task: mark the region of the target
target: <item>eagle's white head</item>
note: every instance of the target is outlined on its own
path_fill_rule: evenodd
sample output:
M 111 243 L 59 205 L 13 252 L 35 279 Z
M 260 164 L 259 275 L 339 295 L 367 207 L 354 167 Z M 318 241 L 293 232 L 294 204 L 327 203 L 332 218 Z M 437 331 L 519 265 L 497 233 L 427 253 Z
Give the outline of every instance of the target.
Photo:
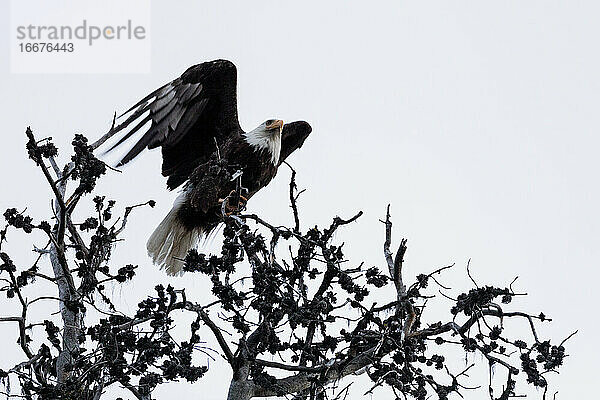
M 245 139 L 247 143 L 259 151 L 268 151 L 271 156 L 271 160 L 274 165 L 278 165 L 279 161 L 281 146 L 281 134 L 284 124 L 283 120 L 271 119 L 264 122 L 252 131 L 245 133 Z

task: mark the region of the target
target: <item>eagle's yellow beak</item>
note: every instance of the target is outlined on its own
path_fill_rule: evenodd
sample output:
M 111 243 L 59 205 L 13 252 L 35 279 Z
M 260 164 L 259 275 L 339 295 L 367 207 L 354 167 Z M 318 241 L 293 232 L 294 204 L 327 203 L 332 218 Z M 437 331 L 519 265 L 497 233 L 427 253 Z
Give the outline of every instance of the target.
M 275 120 L 274 122 L 269 125 L 268 125 L 265 127 L 269 130 L 278 129 L 281 133 L 282 127 L 283 129 L 284 122 L 281 120 Z

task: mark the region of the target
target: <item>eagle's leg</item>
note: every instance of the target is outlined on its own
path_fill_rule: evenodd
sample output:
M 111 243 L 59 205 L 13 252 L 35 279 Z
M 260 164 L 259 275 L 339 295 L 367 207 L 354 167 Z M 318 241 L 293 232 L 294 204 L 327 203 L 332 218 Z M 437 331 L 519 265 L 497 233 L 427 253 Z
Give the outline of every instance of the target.
M 227 197 L 223 199 L 219 199 L 219 203 L 222 205 L 221 209 L 223 216 L 229 216 L 233 214 L 238 213 L 244 209 L 247 203 L 248 199 L 242 195 L 237 192 L 236 190 L 232 190 Z
M 242 179 L 243 171 L 239 170 L 236 174 L 235 180 L 237 181 L 236 189 L 230 192 L 229 197 L 235 195 L 235 200 L 237 203 L 237 212 L 244 210 L 248 201 L 248 199 L 242 195 L 245 193 L 249 193 L 248 189 L 242 186 Z

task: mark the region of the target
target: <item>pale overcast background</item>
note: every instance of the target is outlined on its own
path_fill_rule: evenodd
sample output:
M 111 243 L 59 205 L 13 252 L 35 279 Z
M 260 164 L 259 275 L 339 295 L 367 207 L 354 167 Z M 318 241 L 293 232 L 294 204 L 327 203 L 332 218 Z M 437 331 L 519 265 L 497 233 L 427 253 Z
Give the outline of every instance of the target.
M 150 74 L 110 74 L 10 75 L 8 59 L 0 56 L 0 106 L 3 126 L 0 153 L 0 209 L 27 207 L 31 216 L 48 217 L 50 196 L 39 171 L 26 159 L 24 129 L 30 124 L 38 137 L 53 136 L 64 157 L 74 134 L 80 132 L 93 139 L 107 131 L 114 110 L 122 110 L 155 88 L 177 76 L 190 65 L 215 58 L 230 58 L 238 67 L 238 106 L 241 125 L 248 130 L 270 117 L 308 120 L 314 132 L 291 160 L 298 173 L 298 186 L 308 189 L 300 201 L 303 226 L 328 223 L 333 215 L 349 216 L 362 209 L 365 216 L 338 234 L 352 261 L 382 266 L 383 216 L 386 203 L 391 202 L 396 242 L 403 236 L 410 240 L 406 261 L 408 277 L 454 262 L 458 267 L 441 280 L 461 290 L 470 288 L 464 267 L 470 257 L 476 280 L 505 286 L 517 275 L 516 289 L 530 294 L 510 305 L 536 313 L 543 311 L 555 321 L 542 327 L 539 335 L 559 341 L 577 328 L 580 332 L 567 344 L 568 357 L 559 375 L 548 376 L 558 399 L 594 398 L 597 394 L 598 351 L 599 201 L 598 175 L 600 60 L 598 49 L 600 6 L 596 1 L 423 1 L 357 2 L 339 1 L 265 2 L 153 1 L 151 28 L 152 61 Z M 166 192 L 160 172 L 160 153 L 148 152 L 118 174 L 109 174 L 99 189 L 123 206 L 155 198 L 157 208 L 138 210 L 131 219 L 125 247 L 118 248 L 114 262 L 140 264 L 135 281 L 114 293 L 122 308 L 131 308 L 159 281 L 188 286 L 189 296 L 208 299 L 206 281 L 169 278 L 147 262 L 145 240 L 170 207 L 175 194 Z M 225 361 L 216 360 L 205 378 L 194 384 L 168 384 L 157 388 L 155 398 L 224 399 L 230 377 Z M 250 208 L 276 224 L 291 223 L 287 200 L 288 172 L 284 167 L 273 183 L 251 200 Z M 18 361 L 15 326 L 1 325 L 3 354 Z M 7 248 L 24 266 L 31 261 L 30 244 L 13 234 Z M 472 375 L 485 387 L 479 392 L 463 392 L 467 399 L 486 398 L 486 362 L 477 357 L 484 369 Z M 1 24 L 7 26 L 7 3 L 0 5 Z M 393 399 L 391 391 L 378 390 L 374 398 Z M 8 40 L 2 33 L 1 54 L 8 55 Z M 448 309 L 443 307 L 429 321 L 448 316 Z M 355 390 L 350 398 L 360 399 L 364 390 Z M 531 390 L 531 398 L 541 398 L 542 392 Z M 5 299 L 0 299 L 0 310 L 8 310 Z

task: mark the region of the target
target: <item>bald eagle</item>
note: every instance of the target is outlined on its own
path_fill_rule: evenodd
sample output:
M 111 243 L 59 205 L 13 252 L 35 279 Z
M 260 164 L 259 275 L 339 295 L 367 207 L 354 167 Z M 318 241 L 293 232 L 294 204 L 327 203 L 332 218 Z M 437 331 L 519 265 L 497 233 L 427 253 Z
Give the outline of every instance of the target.
M 146 148 L 151 149 L 160 147 L 162 152 L 162 175 L 167 177 L 167 189 L 182 188 L 170 211 L 154 231 L 147 243 L 147 250 L 154 263 L 166 269 L 169 274 L 181 274 L 186 253 L 198 244 L 201 237 L 205 237 L 221 223 L 224 209 L 234 208 L 239 204 L 229 205 L 230 194 L 237 192 L 236 198 L 246 201 L 273 179 L 278 168 L 289 155 L 301 146 L 312 130 L 308 122 L 300 121 L 285 124 L 279 119 L 269 119 L 248 132 L 242 130 L 238 121 L 236 94 L 237 69 L 231 61 L 216 60 L 192 66 L 179 77 L 149 94 L 119 117 L 122 121 L 101 138 L 101 143 L 115 135 L 118 140 L 106 152 L 112 151 L 137 133 L 140 137 L 118 163 L 119 166 L 126 164 Z M 149 124 L 149 128 L 144 132 L 142 128 Z

